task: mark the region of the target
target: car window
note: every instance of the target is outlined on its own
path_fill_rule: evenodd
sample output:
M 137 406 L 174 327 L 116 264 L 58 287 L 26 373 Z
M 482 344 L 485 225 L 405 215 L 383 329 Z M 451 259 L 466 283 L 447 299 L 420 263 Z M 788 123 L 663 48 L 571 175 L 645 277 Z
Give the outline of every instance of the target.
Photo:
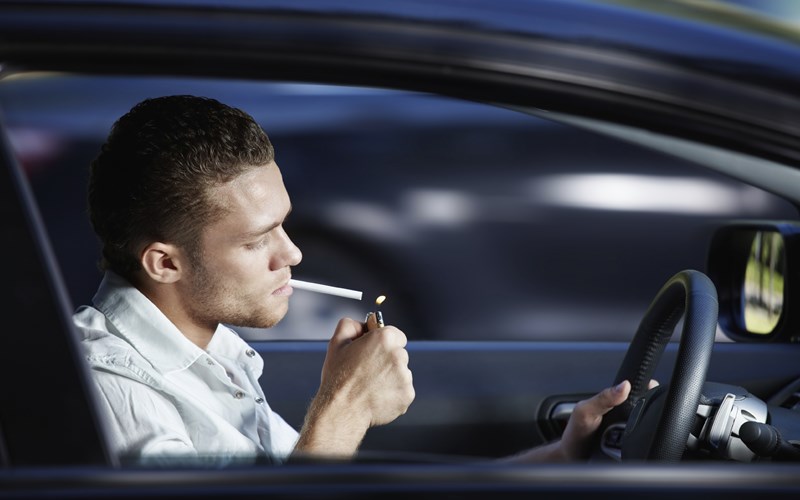
M 271 330 L 238 329 L 249 339 L 328 339 L 339 316 L 363 317 L 380 294 L 388 297 L 381 307 L 386 319 L 415 340 L 630 340 L 651 298 L 671 275 L 684 268 L 704 269 L 709 235 L 724 219 L 796 217 L 797 210 L 779 197 L 666 154 L 512 110 L 426 94 L 376 89 L 285 83 L 38 74 L 13 77 L 0 82 L 0 102 L 12 144 L 33 188 L 75 306 L 89 302 L 99 281 L 99 249 L 85 213 L 85 186 L 89 165 L 115 119 L 146 97 L 179 93 L 212 96 L 252 114 L 270 135 L 294 208 L 286 228 L 304 253 L 303 263 L 293 272 L 296 278 L 364 291 L 362 302 L 296 290 L 286 320 Z

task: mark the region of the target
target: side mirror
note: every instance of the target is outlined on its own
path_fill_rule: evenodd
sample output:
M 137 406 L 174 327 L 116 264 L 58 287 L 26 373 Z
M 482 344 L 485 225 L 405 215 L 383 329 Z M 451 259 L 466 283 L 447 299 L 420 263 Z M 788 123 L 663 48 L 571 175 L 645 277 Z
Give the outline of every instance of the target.
M 719 324 L 725 334 L 735 340 L 744 341 L 793 341 L 800 336 L 800 298 L 795 288 L 800 287 L 800 277 L 797 273 L 800 262 L 800 225 L 793 223 L 771 222 L 744 222 L 724 226 L 715 232 L 710 247 L 707 272 L 717 288 L 720 302 Z
M 746 264 L 744 277 L 742 285 L 742 313 L 745 330 L 760 335 L 767 335 L 774 332 L 783 314 L 786 260 L 784 239 L 779 232 L 770 230 L 757 230 L 754 234 L 749 255 Z

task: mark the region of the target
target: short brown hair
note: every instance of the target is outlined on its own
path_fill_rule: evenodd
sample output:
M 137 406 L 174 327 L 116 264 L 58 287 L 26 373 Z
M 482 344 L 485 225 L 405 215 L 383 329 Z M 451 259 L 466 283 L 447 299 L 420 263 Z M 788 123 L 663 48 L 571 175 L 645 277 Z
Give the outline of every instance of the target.
M 266 134 L 250 115 L 212 99 L 190 96 L 170 96 L 145 100 L 138 104 L 114 124 L 107 140 L 91 167 L 88 194 L 88 205 L 91 222 L 102 243 L 102 267 L 129 278 L 141 268 L 137 252 L 145 245 L 153 241 L 171 242 L 183 247 L 192 255 L 196 255 L 203 227 L 221 217 L 223 208 L 216 205 L 207 195 L 209 188 L 225 183 L 252 168 L 269 164 L 274 158 L 274 150 Z

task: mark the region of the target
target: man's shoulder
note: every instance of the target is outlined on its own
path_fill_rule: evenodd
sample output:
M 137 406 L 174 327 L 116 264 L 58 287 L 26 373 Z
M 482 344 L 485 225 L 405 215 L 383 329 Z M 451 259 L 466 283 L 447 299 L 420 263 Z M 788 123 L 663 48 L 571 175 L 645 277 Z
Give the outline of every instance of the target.
M 84 306 L 77 310 L 73 316 L 73 320 L 81 339 L 81 344 L 85 357 L 92 369 L 108 370 L 123 374 L 142 374 L 142 368 L 149 366 L 148 362 L 143 358 L 133 346 L 114 332 L 114 327 L 101 312 L 92 307 Z
M 73 322 L 78 331 L 83 344 L 93 349 L 122 350 L 133 349 L 130 345 L 117 335 L 113 334 L 115 329 L 113 325 L 101 311 L 89 306 L 83 306 L 76 311 L 73 315 Z

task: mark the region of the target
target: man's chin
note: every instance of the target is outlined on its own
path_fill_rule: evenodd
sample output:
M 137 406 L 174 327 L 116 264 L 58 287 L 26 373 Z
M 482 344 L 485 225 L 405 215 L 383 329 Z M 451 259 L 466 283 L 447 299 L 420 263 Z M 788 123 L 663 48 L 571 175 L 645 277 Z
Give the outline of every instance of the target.
M 269 305 L 265 307 L 265 304 L 260 304 L 260 309 L 252 309 L 249 314 L 231 314 L 227 321 L 222 322 L 234 326 L 248 328 L 265 329 L 273 327 L 281 321 L 289 311 L 288 300 L 282 300 L 280 301 L 269 301 Z
M 266 329 L 271 328 L 280 322 L 285 316 L 285 311 L 283 314 L 277 315 L 267 318 L 255 318 L 241 319 L 227 323 L 233 326 L 249 328 Z

